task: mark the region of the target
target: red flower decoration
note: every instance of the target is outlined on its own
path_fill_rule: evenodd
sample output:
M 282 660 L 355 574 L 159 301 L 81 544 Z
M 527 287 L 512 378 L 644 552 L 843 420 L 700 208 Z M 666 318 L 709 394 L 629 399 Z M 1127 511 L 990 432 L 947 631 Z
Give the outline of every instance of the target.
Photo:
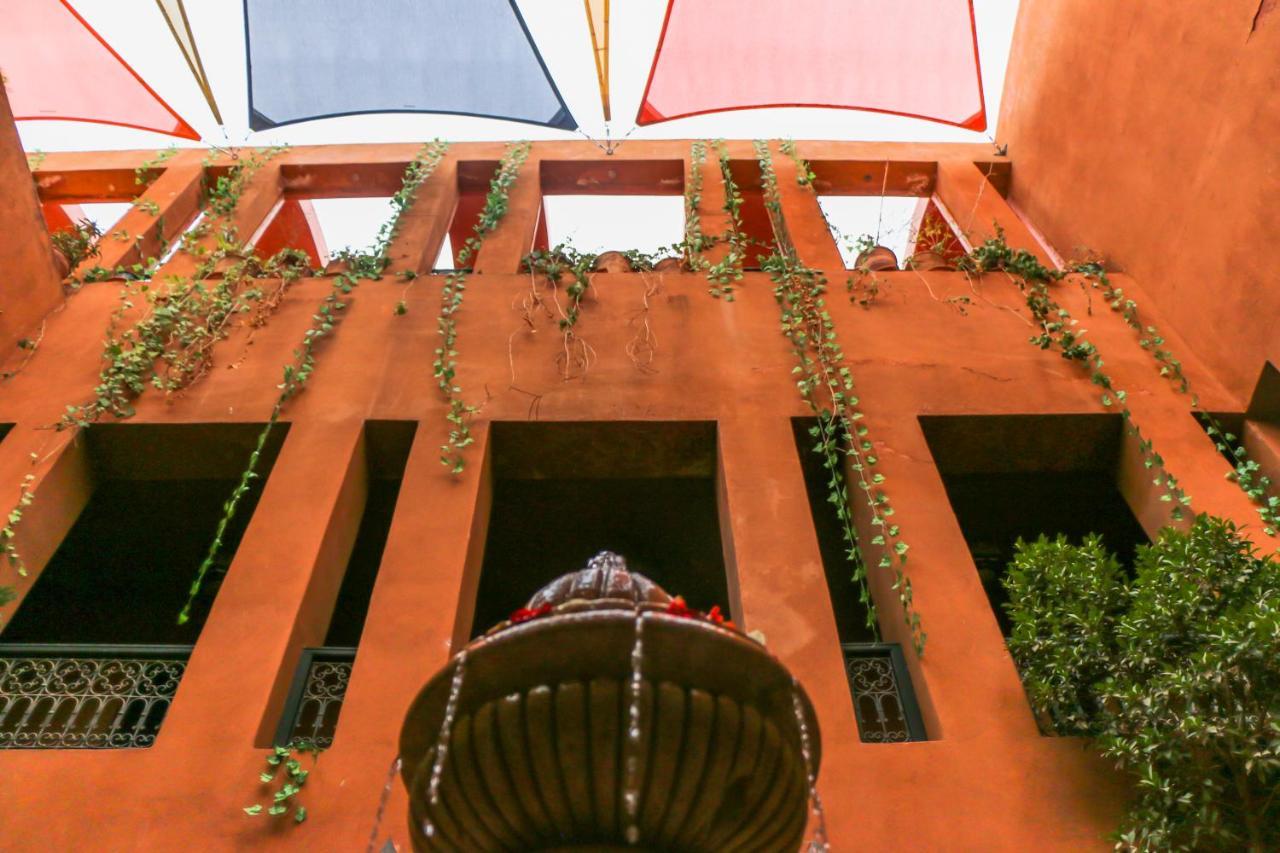
M 677 595 L 671 598 L 667 606 L 667 613 L 678 617 L 689 618 L 695 618 L 700 614 L 688 607 L 682 596 Z
M 521 608 L 515 611 L 510 615 L 509 620 L 512 624 L 519 624 L 549 614 L 552 610 L 551 604 L 543 604 L 536 608 Z

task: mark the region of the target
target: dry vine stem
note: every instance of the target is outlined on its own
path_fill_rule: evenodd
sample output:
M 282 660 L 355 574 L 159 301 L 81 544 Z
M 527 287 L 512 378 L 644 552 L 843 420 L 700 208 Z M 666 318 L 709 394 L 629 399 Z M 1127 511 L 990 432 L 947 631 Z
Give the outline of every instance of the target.
M 634 327 L 638 325 L 639 329 L 626 346 L 626 353 L 636 368 L 642 373 L 654 373 L 658 371 L 651 366 L 656 354 L 657 341 L 649 320 L 650 299 L 659 293 L 663 280 L 663 273 L 657 271 L 658 282 L 651 282 L 648 273 L 642 270 L 638 272 L 643 283 L 642 298 L 642 308 L 634 313 L 630 323 Z

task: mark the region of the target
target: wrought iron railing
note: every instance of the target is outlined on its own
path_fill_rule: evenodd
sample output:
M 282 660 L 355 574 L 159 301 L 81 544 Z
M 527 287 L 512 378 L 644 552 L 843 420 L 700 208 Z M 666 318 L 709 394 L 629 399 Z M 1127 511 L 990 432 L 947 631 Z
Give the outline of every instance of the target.
M 0 644 L 0 749 L 141 748 L 152 746 L 187 666 L 192 646 L 121 646 L 41 644 Z
M 331 746 L 354 662 L 356 649 L 352 647 L 319 647 L 303 649 L 277 733 L 275 742 L 281 745 L 306 743 L 322 749 Z
M 861 741 L 882 743 L 927 740 L 922 720 L 900 646 L 896 644 L 842 644 L 845 669 L 853 697 Z

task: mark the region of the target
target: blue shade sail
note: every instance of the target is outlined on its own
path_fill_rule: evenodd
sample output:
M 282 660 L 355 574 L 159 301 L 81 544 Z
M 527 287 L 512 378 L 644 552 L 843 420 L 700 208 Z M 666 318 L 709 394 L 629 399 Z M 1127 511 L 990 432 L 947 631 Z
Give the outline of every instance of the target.
M 250 127 L 255 130 L 325 117 L 380 112 L 427 112 L 492 117 L 571 130 L 578 126 L 551 78 L 513 0 L 244 0 L 248 63 Z

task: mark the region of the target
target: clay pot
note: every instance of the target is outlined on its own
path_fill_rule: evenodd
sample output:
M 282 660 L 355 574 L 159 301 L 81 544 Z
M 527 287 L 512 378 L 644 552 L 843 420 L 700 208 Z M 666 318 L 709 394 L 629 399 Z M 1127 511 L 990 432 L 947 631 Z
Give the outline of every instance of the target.
M 921 271 L 940 270 L 953 270 L 954 268 L 943 256 L 933 251 L 916 252 L 907 262 L 908 268 Z
M 643 577 L 624 570 L 562 577 L 529 603 L 554 608 L 550 614 L 505 627 L 479 640 L 432 678 L 411 704 L 400 735 L 401 773 L 410 796 L 410 830 L 415 851 L 564 850 L 784 851 L 799 848 L 807 820 L 808 782 L 795 699 L 803 711 L 815 775 L 820 758 L 818 727 L 811 703 L 783 666 L 756 641 L 703 619 L 668 614 L 666 593 Z M 435 805 L 430 802 L 430 781 L 451 686 L 458 666 L 464 669 Z M 643 612 L 638 744 L 628 738 L 637 611 Z M 637 779 L 634 845 L 628 843 L 627 780 Z M 627 772 L 628 756 L 637 758 L 634 775 Z
M 876 246 L 859 254 L 855 263 L 855 268 L 871 271 L 893 271 L 898 269 L 898 261 L 893 251 L 884 246 Z
M 632 272 L 632 266 L 625 256 L 619 251 L 608 251 L 599 255 L 593 267 L 594 272 L 619 273 Z
M 654 269 L 659 272 L 677 272 L 683 270 L 683 259 L 676 257 L 668 257 L 660 260 L 656 263 Z

